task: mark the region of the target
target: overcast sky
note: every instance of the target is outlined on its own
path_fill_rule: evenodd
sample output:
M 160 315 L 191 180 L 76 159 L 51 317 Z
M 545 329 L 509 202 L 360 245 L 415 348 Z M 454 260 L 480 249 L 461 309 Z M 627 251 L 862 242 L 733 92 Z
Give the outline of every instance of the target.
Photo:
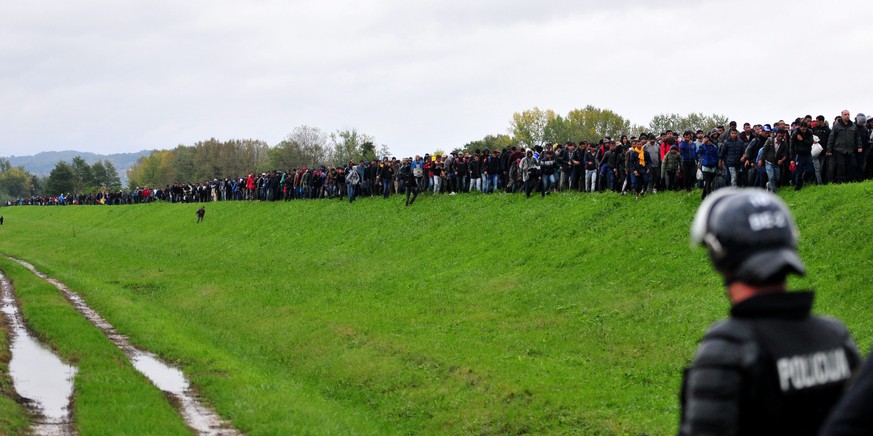
M 109 153 L 168 148 L 208 139 L 261 139 L 273 146 L 301 124 L 329 131 L 351 128 L 370 135 L 399 155 L 457 147 L 490 134 L 506 133 L 513 113 L 539 106 L 561 114 L 588 105 L 609 109 L 643 126 L 657 113 L 720 113 L 742 122 L 769 122 L 810 114 L 832 118 L 845 108 L 853 112 L 873 112 L 873 2 L 749 1 L 531 1 L 527 0 L 225 1 L 28 0 L 0 5 L 0 156 L 27 155 L 54 149 Z

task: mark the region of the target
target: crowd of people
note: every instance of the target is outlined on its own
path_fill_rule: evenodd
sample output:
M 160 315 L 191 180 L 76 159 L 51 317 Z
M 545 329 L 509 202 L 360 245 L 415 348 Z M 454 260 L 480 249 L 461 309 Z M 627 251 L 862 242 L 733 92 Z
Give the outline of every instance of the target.
M 817 184 L 840 183 L 873 177 L 873 164 L 869 163 L 873 120 L 860 113 L 853 119 L 847 109 L 830 124 L 824 116 L 799 118 L 789 124 L 782 120 L 769 124 L 717 126 L 709 131 L 644 133 L 637 136 L 606 137 L 597 142 L 569 142 L 524 148 L 510 147 L 443 154 L 354 162 L 343 165 L 270 171 L 236 178 L 226 178 L 197 183 L 176 183 L 159 188 L 137 187 L 133 191 L 23 198 L 14 203 L 39 205 L 148 203 L 154 201 L 197 203 L 216 201 L 285 201 L 307 199 L 347 199 L 350 203 L 357 197 L 405 195 L 409 206 L 420 193 L 445 194 L 502 192 L 546 195 L 558 191 L 602 192 L 611 191 L 638 196 L 659 191 L 702 188 L 702 197 L 723 185 L 759 187 L 775 192 L 782 186 L 792 186 L 799 191 L 808 180 Z

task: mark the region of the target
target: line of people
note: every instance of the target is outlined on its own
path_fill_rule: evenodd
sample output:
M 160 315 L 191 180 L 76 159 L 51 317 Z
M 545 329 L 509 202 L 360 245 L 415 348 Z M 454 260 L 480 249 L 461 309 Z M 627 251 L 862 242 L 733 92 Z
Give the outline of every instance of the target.
M 723 185 L 760 187 L 776 192 L 779 187 L 792 185 L 798 190 L 809 180 L 819 184 L 848 182 L 873 177 L 873 165 L 869 162 L 873 120 L 860 113 L 852 120 L 847 109 L 829 125 L 824 116 L 799 118 L 789 125 L 781 120 L 771 125 L 745 123 L 741 129 L 732 121 L 727 128 L 719 126 L 709 131 L 662 132 L 658 135 L 642 133 L 637 137 L 622 136 L 617 140 L 607 137 L 595 144 L 586 141 L 544 145 L 531 148 L 507 147 L 500 150 L 474 150 L 444 154 L 352 162 L 343 165 L 270 171 L 236 178 L 226 178 L 198 183 L 176 183 L 160 188 L 138 187 L 129 193 L 120 192 L 19 199 L 16 204 L 126 204 L 159 201 L 194 203 L 217 201 L 283 201 L 327 198 L 353 201 L 358 197 L 403 195 L 413 198 L 421 193 L 448 194 L 479 192 L 487 194 L 499 191 L 529 195 L 536 191 L 543 197 L 557 191 L 603 192 L 611 191 L 638 196 L 659 191 L 702 188 L 702 197 Z

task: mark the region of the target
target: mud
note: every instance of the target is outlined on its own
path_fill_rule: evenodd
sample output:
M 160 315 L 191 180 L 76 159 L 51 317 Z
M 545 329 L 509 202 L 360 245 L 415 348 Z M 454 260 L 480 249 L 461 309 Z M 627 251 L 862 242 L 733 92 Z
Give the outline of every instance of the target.
M 26 328 L 10 281 L 0 272 L 0 308 L 10 328 L 11 358 L 9 365 L 9 372 L 15 390 L 24 399 L 23 403 L 28 407 L 36 418 L 32 431 L 38 435 L 72 435 L 76 434 L 72 424 L 71 403 L 76 368 L 65 363 L 48 348 L 42 345 Z
M 242 434 L 216 413 L 202 403 L 190 386 L 188 380 L 180 370 L 162 361 L 154 354 L 134 347 L 127 337 L 117 332 L 113 326 L 87 305 L 81 297 L 59 281 L 39 272 L 33 265 L 18 259 L 10 258 L 59 289 L 75 309 L 99 329 L 119 348 L 124 352 L 136 369 L 146 376 L 156 386 L 172 398 L 171 402 L 186 422 L 199 435 L 238 435 Z

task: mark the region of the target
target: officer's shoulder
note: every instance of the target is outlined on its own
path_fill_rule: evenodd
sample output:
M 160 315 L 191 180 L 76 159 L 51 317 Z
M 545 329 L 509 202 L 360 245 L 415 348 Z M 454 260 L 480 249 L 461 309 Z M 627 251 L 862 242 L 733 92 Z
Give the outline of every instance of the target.
M 713 324 L 706 332 L 703 340 L 719 339 L 734 342 L 745 342 L 754 339 L 754 332 L 750 322 L 742 319 L 730 318 Z
M 813 318 L 817 322 L 821 324 L 823 328 L 827 329 L 833 333 L 842 336 L 850 335 L 846 326 L 840 321 L 834 318 L 826 316 L 814 316 Z
M 695 366 L 725 366 L 723 365 L 742 367 L 747 366 L 754 362 L 758 348 L 754 338 L 754 333 L 750 324 L 743 320 L 729 319 L 717 323 L 709 328 L 700 343 L 695 358 Z

